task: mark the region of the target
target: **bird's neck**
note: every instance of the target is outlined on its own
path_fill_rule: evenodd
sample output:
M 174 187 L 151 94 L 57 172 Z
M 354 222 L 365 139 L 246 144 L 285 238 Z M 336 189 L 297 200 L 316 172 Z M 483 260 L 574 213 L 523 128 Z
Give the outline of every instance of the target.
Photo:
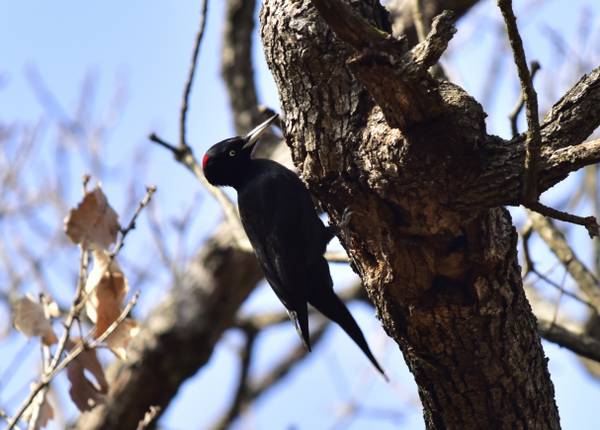
M 249 159 L 246 162 L 236 168 L 235 172 L 232 172 L 229 181 L 230 183 L 228 184 L 239 192 L 241 190 L 259 173 L 260 169 L 259 163 L 256 162 L 259 160 Z

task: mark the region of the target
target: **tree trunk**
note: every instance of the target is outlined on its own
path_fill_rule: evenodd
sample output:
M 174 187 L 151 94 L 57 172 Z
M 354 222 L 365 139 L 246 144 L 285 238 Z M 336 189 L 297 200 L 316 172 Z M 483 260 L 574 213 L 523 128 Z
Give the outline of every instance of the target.
M 387 333 L 397 342 L 419 387 L 428 429 L 560 428 L 553 387 L 538 334 L 536 320 L 524 294 L 517 254 L 517 236 L 508 211 L 497 204 L 520 198 L 524 137 L 508 143 L 486 134 L 483 108 L 459 87 L 433 78 L 427 71 L 438 59 L 454 31 L 448 18 L 435 24 L 428 44 L 409 52 L 405 42 L 392 39 L 378 40 L 377 32 L 355 31 L 353 17 L 346 18 L 344 9 L 335 10 L 338 28 L 330 29 L 325 11 L 314 9 L 321 1 L 266 0 L 261 11 L 261 33 L 267 61 L 276 80 L 285 117 L 285 137 L 306 183 L 334 220 L 350 205 L 355 213 L 351 224 L 349 253 L 353 269 L 359 274 Z M 366 18 L 371 26 L 391 34 L 387 13 L 376 1 L 353 2 L 351 12 Z M 493 166 L 506 158 L 514 161 Z

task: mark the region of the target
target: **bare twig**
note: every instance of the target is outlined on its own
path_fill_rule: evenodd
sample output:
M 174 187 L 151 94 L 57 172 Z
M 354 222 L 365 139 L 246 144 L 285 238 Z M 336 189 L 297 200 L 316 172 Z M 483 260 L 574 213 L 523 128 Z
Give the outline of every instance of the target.
M 531 255 L 529 251 L 529 241 L 533 228 L 531 220 L 528 220 L 524 227 L 523 227 L 519 233 L 522 239 L 523 248 L 524 254 L 524 265 L 522 275 L 523 279 L 530 271 L 535 271 L 535 267 L 531 258 Z
M 22 406 L 9 423 L 7 430 L 11 429 L 38 392 L 49 383 L 54 376 L 80 353 L 84 348 L 83 343 L 81 343 L 72 350 L 70 355 L 68 356 L 59 364 L 58 363 L 65 347 L 73 321 L 77 318 L 79 313 L 87 300 L 95 290 L 89 291 L 85 297 L 81 298 L 87 265 L 87 252 L 81 247 L 78 285 L 69 316 L 65 325 L 65 329 L 53 358 L 49 365 L 45 370 L 41 379 L 36 385 Z M 121 235 L 113 251 L 109 254 L 109 258 L 102 271 L 101 278 L 109 268 L 111 263 L 115 256 L 122 247 L 126 236 L 135 226 L 135 220 L 143 208 L 150 201 L 151 197 L 156 190 L 156 186 L 151 186 L 147 191 L 145 198 L 141 201 L 129 224 L 126 228 L 121 230 Z M 135 304 L 139 295 L 139 290 L 126 308 L 123 314 L 94 342 L 89 345 L 89 348 L 93 348 L 106 338 L 126 316 L 129 311 Z M 83 179 L 84 185 L 88 181 L 85 175 Z
M 540 155 L 541 141 L 537 95 L 533 86 L 532 77 L 527 67 L 527 63 L 522 40 L 516 22 L 516 18 L 513 12 L 511 0 L 498 0 L 498 5 L 502 13 L 506 24 L 507 34 L 513 51 L 515 64 L 516 64 L 521 84 L 524 97 L 528 127 L 527 136 L 527 151 L 526 155 L 523 200 L 527 204 L 537 202 L 539 195 L 537 189 L 537 174 Z
M 64 350 L 74 320 L 78 318 L 79 312 L 77 308 L 84 286 L 85 277 L 89 260 L 88 261 L 89 253 L 81 247 L 80 250 L 80 255 L 79 262 L 80 260 L 78 282 L 75 294 L 67 320 L 63 334 L 60 340 L 55 354 L 50 365 L 50 369 L 54 369 L 56 366 Z
M 574 293 L 570 292 L 566 290 L 558 284 L 553 281 L 544 274 L 539 273 L 535 270 L 531 271 L 537 276 L 537 279 L 532 280 L 528 285 L 533 285 L 537 280 L 542 280 L 551 286 L 557 289 L 560 293 L 569 297 L 588 307 L 595 312 L 594 306 L 590 302 L 586 300 Z
M 524 92 L 521 90 L 519 98 L 516 104 L 513 109 L 509 115 L 509 118 L 513 137 L 518 134 L 517 122 L 518 116 L 525 104 Z M 539 62 L 535 60 L 531 62 L 530 71 L 532 81 L 535 76 L 536 72 L 540 70 L 541 66 Z
M 236 410 L 232 408 L 223 415 L 212 428 L 214 430 L 222 430 L 228 428 L 234 420 L 243 410 L 245 404 L 246 406 L 266 392 L 284 378 L 296 364 L 308 356 L 309 352 L 301 343 L 286 355 L 277 365 L 273 366 L 272 371 L 261 379 L 253 383 L 247 383 L 245 387 L 244 403 Z M 322 338 L 323 333 L 328 326 L 330 322 L 323 319 L 321 323 L 311 333 L 311 342 L 314 347 Z
M 528 213 L 534 228 L 577 283 L 580 289 L 587 295 L 589 302 L 600 315 L 600 289 L 598 286 L 598 282 L 594 275 L 583 265 L 567 242 L 562 234 L 554 227 L 550 221 L 539 214 L 529 211 Z
M 557 320 L 560 302 L 564 293 L 565 293 L 564 286 L 565 281 L 566 279 L 567 271 L 565 270 L 561 284 L 558 287 L 559 292 L 556 299 L 553 314 L 552 324 L 554 325 L 555 324 Z
M 588 233 L 592 238 L 599 235 L 599 227 L 596 218 L 593 216 L 586 217 L 584 218 L 564 212 L 548 207 L 538 202 L 532 202 L 525 204 L 525 207 L 542 215 L 566 222 L 584 226 L 587 229 Z
M 181 148 L 177 147 L 170 144 L 159 137 L 155 133 L 151 133 L 149 136 L 150 140 L 164 147 L 173 153 L 174 157 L 178 160 L 187 152 L 192 151 L 188 146 Z
M 86 349 L 94 349 L 99 343 L 104 341 L 128 315 L 131 309 L 137 302 L 140 293 L 139 289 L 120 315 L 106 330 L 106 331 L 93 342 L 86 346 L 83 341 L 79 342 L 71 351 L 69 355 L 48 374 L 44 374 L 31 390 L 28 396 L 10 421 L 5 430 L 9 430 L 13 429 L 25 410 L 31 403 L 37 394 L 50 383 L 54 376 L 78 356 L 82 352 Z
M 293 350 L 278 364 L 274 366 L 269 374 L 260 380 L 254 383 L 249 387 L 248 394 L 248 402 L 252 401 L 261 395 L 288 374 L 294 365 L 306 357 L 309 353 L 307 349 L 302 345 L 300 345 Z M 311 335 L 311 343 L 313 347 L 320 341 L 324 333 L 330 322 L 325 319 L 322 323 L 312 330 Z
M 0 416 L 8 421 L 10 418 L 6 413 L 4 410 L 0 409 Z M 17 430 L 21 430 L 19 426 L 15 425 L 14 428 Z
M 153 185 L 149 187 L 148 186 L 146 195 L 142 201 L 139 204 L 130 222 L 126 228 L 121 230 L 121 236 L 114 249 L 110 254 L 114 257 L 123 245 L 124 240 L 129 231 L 135 228 L 135 222 L 141 211 L 149 202 L 154 192 L 156 192 L 156 187 L 157 186 Z
M 199 49 L 203 36 L 205 27 L 207 8 L 207 0 L 203 0 L 201 8 L 201 12 L 199 28 L 196 38 L 191 62 L 187 80 L 185 86 L 184 93 L 180 113 L 180 134 L 179 147 L 182 151 L 185 147 L 189 149 L 185 139 L 186 129 L 186 120 L 189 96 L 194 77 Z
M 246 336 L 246 344 L 240 354 L 241 358 L 239 380 L 234 398 L 229 409 L 212 429 L 216 430 L 225 430 L 245 408 L 248 403 L 247 399 L 249 372 L 256 338 L 259 332 L 257 328 L 251 325 L 247 325 L 242 328 Z

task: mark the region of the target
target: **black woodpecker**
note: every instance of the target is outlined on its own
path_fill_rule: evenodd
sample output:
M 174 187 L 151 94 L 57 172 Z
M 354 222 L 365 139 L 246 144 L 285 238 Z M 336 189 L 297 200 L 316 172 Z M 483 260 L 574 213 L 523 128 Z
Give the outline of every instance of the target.
M 340 230 L 340 226 L 325 226 L 318 215 L 308 190 L 296 174 L 275 161 L 251 158 L 253 147 L 260 137 L 279 116 L 275 115 L 246 134 L 221 141 L 210 148 L 204 156 L 202 165 L 206 179 L 214 186 L 232 186 L 237 192 L 241 221 L 267 280 L 278 297 L 286 308 L 305 346 L 310 350 L 307 302 L 342 327 L 367 356 L 380 373 L 385 375 L 372 353 L 361 330 L 345 305 L 334 292 L 328 263 L 324 257 L 327 244 Z

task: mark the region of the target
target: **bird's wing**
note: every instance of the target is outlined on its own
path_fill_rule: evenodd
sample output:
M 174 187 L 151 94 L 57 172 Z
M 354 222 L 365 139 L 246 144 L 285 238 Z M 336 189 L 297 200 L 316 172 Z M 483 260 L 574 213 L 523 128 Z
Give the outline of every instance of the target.
M 279 170 L 255 181 L 239 192 L 238 200 L 242 222 L 267 280 L 286 308 L 296 314 L 305 343 L 309 344 L 307 301 L 306 295 L 307 281 L 307 267 L 306 242 L 311 240 L 306 234 L 306 225 L 312 221 L 305 219 L 306 210 L 302 207 L 307 203 L 301 196 L 307 192 L 300 180 L 290 171 L 282 167 L 285 171 Z

